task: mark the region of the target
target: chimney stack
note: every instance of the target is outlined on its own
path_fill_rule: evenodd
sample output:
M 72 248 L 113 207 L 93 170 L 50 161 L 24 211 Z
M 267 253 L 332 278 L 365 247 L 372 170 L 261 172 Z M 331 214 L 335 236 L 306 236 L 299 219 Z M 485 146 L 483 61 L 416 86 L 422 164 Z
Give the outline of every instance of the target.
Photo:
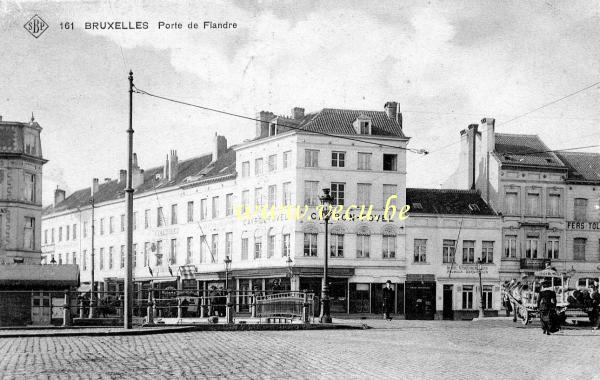
M 170 181 L 175 179 L 178 173 L 178 159 L 177 152 L 176 150 L 172 150 L 170 151 L 169 162 L 169 167 L 168 180 Z
M 223 136 L 221 136 L 216 133 L 215 134 L 213 140 L 212 162 L 216 162 L 225 153 L 227 149 L 227 139 Z
M 140 186 L 144 183 L 144 179 L 143 170 L 141 170 L 138 164 L 137 155 L 136 153 L 133 154 L 132 177 L 132 186 L 134 189 Z
M 99 179 L 97 178 L 93 178 L 91 190 L 91 196 L 93 197 L 95 193 L 97 193 L 99 189 Z
M 124 183 L 126 181 L 127 175 L 127 171 L 123 169 L 119 170 L 119 178 L 118 182 L 120 183 Z
M 476 171 L 478 162 L 477 157 L 477 143 L 476 145 L 478 130 L 478 124 L 469 124 L 466 134 L 468 171 L 468 185 L 469 189 L 474 190 L 476 189 Z
M 256 122 L 256 136 L 254 137 L 260 138 L 269 136 L 269 121 L 276 117 L 272 112 L 266 111 L 260 111 L 256 116 L 257 121 Z
M 170 165 L 169 164 L 169 156 L 167 153 L 165 163 L 163 167 L 163 174 L 162 178 L 165 180 L 168 180 L 169 174 Z
M 388 118 L 392 119 L 396 119 L 396 116 L 398 108 L 398 103 L 393 101 L 389 101 L 385 103 L 384 108 L 385 111 Z
M 63 201 L 65 200 L 66 193 L 65 190 L 63 190 L 57 187 L 55 190 L 54 199 L 54 207 L 55 207 Z
M 305 114 L 305 109 L 300 107 L 294 107 L 291 112 L 292 118 L 296 120 L 299 120 L 303 118 Z

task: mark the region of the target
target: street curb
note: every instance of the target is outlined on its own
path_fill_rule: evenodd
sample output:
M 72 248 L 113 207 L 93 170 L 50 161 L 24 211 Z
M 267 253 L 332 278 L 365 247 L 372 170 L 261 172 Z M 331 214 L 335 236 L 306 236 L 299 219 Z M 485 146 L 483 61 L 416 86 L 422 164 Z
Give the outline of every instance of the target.
M 358 326 L 342 325 L 302 324 L 205 324 L 201 325 L 184 325 L 165 328 L 146 327 L 141 329 L 131 330 L 87 331 L 75 331 L 65 328 L 57 329 L 56 331 L 25 334 L 0 334 L 0 339 L 5 338 L 49 337 L 101 336 L 126 336 L 147 335 L 190 332 L 215 331 L 288 331 L 311 330 L 361 330 L 365 328 Z

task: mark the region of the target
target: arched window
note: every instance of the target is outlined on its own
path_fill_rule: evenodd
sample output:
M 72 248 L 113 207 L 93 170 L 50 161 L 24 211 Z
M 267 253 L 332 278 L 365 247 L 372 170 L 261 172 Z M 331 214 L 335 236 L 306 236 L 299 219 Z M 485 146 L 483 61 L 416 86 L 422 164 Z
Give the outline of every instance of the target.
M 382 233 L 382 257 L 385 259 L 394 259 L 396 254 L 396 229 L 393 225 L 388 225 L 383 228 Z
M 370 258 L 370 236 L 371 234 L 369 228 L 364 225 L 358 228 L 357 233 L 356 256 L 358 258 Z
M 344 257 L 344 237 L 345 231 L 342 225 L 336 225 L 331 229 L 329 246 L 330 257 Z
M 312 256 L 316 258 L 318 250 L 318 227 L 314 224 L 310 223 L 304 225 L 304 256 Z

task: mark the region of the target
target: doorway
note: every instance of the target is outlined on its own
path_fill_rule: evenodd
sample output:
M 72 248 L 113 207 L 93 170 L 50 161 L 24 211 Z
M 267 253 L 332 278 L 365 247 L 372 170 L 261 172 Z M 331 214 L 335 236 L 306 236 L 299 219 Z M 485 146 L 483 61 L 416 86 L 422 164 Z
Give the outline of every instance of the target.
M 454 320 L 453 305 L 453 284 L 444 284 L 443 287 L 443 320 Z

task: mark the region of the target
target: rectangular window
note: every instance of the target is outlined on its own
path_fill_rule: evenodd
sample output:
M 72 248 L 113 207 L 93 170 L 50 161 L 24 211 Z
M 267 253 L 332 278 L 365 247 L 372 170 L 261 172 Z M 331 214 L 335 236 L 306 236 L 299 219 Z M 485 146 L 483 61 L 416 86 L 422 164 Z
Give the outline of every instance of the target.
M 77 238 L 77 225 L 75 224 L 73 224 L 72 229 L 72 236 L 73 240 L 76 240 Z
M 417 263 L 426 263 L 427 261 L 427 239 L 414 239 L 414 262 Z
M 533 259 L 537 259 L 538 257 L 538 244 L 539 242 L 537 238 L 529 238 L 527 239 L 526 240 L 526 258 Z
M 283 235 L 282 244 L 282 257 L 289 257 L 290 253 L 291 245 L 290 234 L 285 234 Z
M 371 201 L 370 196 L 371 198 L 371 184 L 362 183 L 358 183 L 357 186 L 357 204 L 359 207 L 363 205 L 367 206 L 370 205 Z
M 330 237 L 330 257 L 344 257 L 344 235 L 342 234 L 331 234 Z
M 217 196 L 213 197 L 212 198 L 212 218 L 218 218 L 219 216 L 219 197 Z
M 104 235 L 105 228 L 104 230 L 105 223 L 105 218 L 101 218 L 100 221 L 100 235 Z M 59 233 L 59 241 L 63 240 L 62 239 L 62 228 L 60 228 Z
M 137 267 L 137 244 L 133 244 L 132 249 L 132 266 L 133 268 Z
M 149 242 L 145 242 L 144 245 L 143 259 L 143 263 L 144 267 L 146 267 L 150 266 L 149 257 L 150 257 L 151 247 Z
M 250 163 L 249 161 L 245 161 L 243 162 L 242 163 L 242 177 L 248 177 L 250 172 Z
M 211 262 L 214 263 L 218 262 L 218 234 L 212 234 L 211 241 Z
M 263 204 L 263 192 L 261 187 L 257 188 L 255 188 L 254 193 L 254 204 L 257 206 L 262 206 Z
M 357 258 L 369 258 L 370 256 L 370 235 L 357 235 Z
M 583 198 L 575 198 L 574 201 L 574 219 L 577 221 L 586 221 L 587 199 Z
M 397 198 L 392 199 L 390 199 L 391 197 L 395 195 L 397 197 L 397 185 L 384 184 L 383 187 L 383 203 L 382 208 L 385 208 L 389 198 L 390 202 L 389 205 L 393 205 L 397 207 Z
M 177 239 L 171 239 L 170 242 L 170 255 L 168 265 L 175 264 L 177 263 Z
M 463 285 L 462 294 L 462 309 L 469 310 L 469 309 L 473 309 L 473 286 L 471 285 Z
M 360 134 L 370 134 L 370 123 L 368 122 L 360 122 Z
M 24 248 L 30 250 L 35 250 L 35 218 L 29 217 L 24 217 Z
M 454 263 L 455 261 L 456 245 L 456 240 L 443 239 L 443 263 Z
M 112 216 L 110 217 L 109 218 L 109 234 L 115 233 L 114 232 L 114 217 Z M 67 239 L 68 241 L 68 236 Z
M 291 205 L 291 182 L 286 182 L 284 183 L 283 184 L 283 191 L 282 197 L 283 205 Z
M 383 157 L 383 170 L 386 171 L 397 171 L 397 154 L 384 154 Z
M 194 218 L 194 202 L 192 201 L 188 201 L 187 204 L 187 222 L 189 223 L 193 222 Z
M 175 225 L 178 223 L 177 204 L 173 204 L 172 206 L 171 204 L 171 225 Z
M 270 258 L 274 256 L 275 248 L 275 235 L 271 234 L 268 235 L 267 248 L 267 258 Z
M 248 253 L 249 247 L 248 242 L 248 238 L 242 238 L 241 241 L 241 260 L 248 260 Z
M 58 241 L 61 242 L 63 238 L 63 227 L 59 227 L 58 234 Z
M 536 216 L 540 215 L 540 197 L 538 193 L 527 193 L 527 215 Z
M 319 152 L 318 150 L 306 149 L 305 152 L 305 167 L 318 167 L 318 156 Z
M 83 223 L 83 229 L 82 234 L 83 232 L 83 238 L 87 238 L 88 224 L 87 220 L 86 222 L 85 220 Z
M 332 157 L 331 166 L 334 167 L 345 167 L 345 152 L 334 152 L 336 151 L 332 152 Z
M 284 152 L 283 153 L 283 169 L 285 169 L 289 167 L 290 163 L 291 151 L 286 151 Z
M 82 255 L 82 265 L 83 271 L 86 271 L 87 269 L 87 250 L 83 250 Z
M 382 257 L 385 259 L 391 259 L 395 258 L 396 248 L 396 236 L 383 236 L 382 245 Z
M 48 244 L 48 230 L 45 230 L 44 233 L 44 244 Z
M 72 264 L 76 265 L 77 263 L 76 252 L 73 252 L 72 255 Z
M 25 199 L 30 202 L 35 203 L 36 201 L 36 178 L 35 174 L 29 173 L 25 173 L 25 179 L 24 177 L 25 187 Z
M 70 239 L 70 225 L 67 225 L 66 228 L 66 239 L 64 240 L 69 241 Z
M 99 267 L 101 271 L 104 267 L 104 249 L 102 246 L 99 251 Z
M 492 309 L 493 307 L 493 287 L 489 285 L 484 285 L 482 291 L 483 289 L 483 305 L 484 309 Z
M 494 243 L 493 241 L 482 241 L 482 253 L 481 260 L 483 263 L 487 263 L 489 264 L 493 263 L 493 259 Z
M 551 259 L 558 259 L 559 257 L 559 238 L 557 237 L 548 237 L 547 244 L 547 254 L 546 258 Z
M 333 204 L 336 205 L 344 205 L 345 195 L 345 183 L 331 183 L 331 195 L 333 198 Z
M 549 193 L 548 196 L 547 212 L 548 216 L 555 217 L 560 216 L 560 194 L 554 193 Z
M 363 153 L 359 152 L 358 155 L 358 162 L 357 169 L 360 170 L 371 170 L 371 160 L 372 154 L 370 153 Z
M 112 245 L 111 247 L 109 247 L 108 267 L 108 269 L 112 269 L 113 268 L 113 264 L 114 248 Z
M 463 257 L 462 259 L 463 263 L 474 263 L 475 261 L 474 255 L 475 251 L 475 241 L 465 240 L 463 240 Z
M 587 239 L 585 238 L 574 238 L 573 241 L 573 252 L 574 256 L 573 259 L 576 260 L 585 260 L 585 252 Z
M 210 248 L 208 245 L 208 243 L 205 235 L 201 235 L 200 237 L 199 262 L 203 263 L 207 262 L 207 252 Z
M 63 264 L 62 258 L 62 254 L 59 253 L 58 256 L 58 264 L 61 265 Z
M 201 199 L 200 204 L 200 219 L 202 220 L 206 220 L 207 216 L 207 199 L 205 198 L 206 199 Z
M 226 216 L 230 216 L 233 215 L 233 194 L 229 193 L 231 194 L 226 194 Z
M 145 219 L 144 220 L 144 228 L 147 229 L 149 228 L 150 224 L 150 210 L 148 209 L 146 209 L 144 215 Z
M 277 170 L 277 155 L 275 154 L 273 155 L 269 155 L 268 158 L 268 168 L 269 172 L 273 172 L 273 171 Z
M 254 258 L 256 259 L 260 259 L 262 254 L 262 236 L 255 236 L 254 241 Z
M 225 238 L 225 255 L 229 257 L 230 259 L 232 258 L 233 246 L 232 248 L 233 240 L 233 233 L 229 232 L 230 233 L 226 233 Z
M 186 250 L 186 264 L 191 264 L 193 259 L 193 237 L 187 237 Z
M 304 201 L 305 205 L 311 206 L 315 206 L 319 204 L 319 181 L 305 181 L 304 192 Z
M 519 214 L 518 205 L 518 193 L 516 192 L 506 192 L 505 197 L 505 213 L 508 215 L 517 215 Z
M 162 207 L 158 207 L 157 210 L 157 227 L 161 227 L 165 225 L 165 220 L 164 216 L 163 209 Z
M 255 159 L 255 175 L 257 176 L 262 175 L 263 171 L 263 160 L 262 158 L 259 158 Z
M 136 230 L 137 226 L 137 212 L 134 212 L 133 215 L 132 226 L 133 224 L 133 230 Z
M 504 257 L 507 258 L 516 258 L 517 254 L 517 236 L 515 235 L 506 235 L 505 238 L 504 243 L 505 241 L 504 248 Z
M 277 192 L 276 185 L 269 185 L 268 190 L 268 205 L 269 207 L 277 205 L 276 204 L 276 196 Z
M 156 266 L 162 266 L 163 262 L 163 244 L 162 240 L 158 240 L 156 243 Z
M 244 209 L 245 210 L 249 205 L 250 200 L 249 199 L 250 195 L 249 190 L 246 190 L 242 191 L 242 205 Z
M 125 266 L 125 247 L 126 246 L 122 245 L 120 247 L 120 268 L 124 268 Z
M 304 233 L 304 256 L 317 256 L 317 236 L 319 236 L 315 233 Z
M 125 225 L 126 219 L 124 214 L 121 214 L 120 217 L 120 231 L 123 232 L 125 231 Z

